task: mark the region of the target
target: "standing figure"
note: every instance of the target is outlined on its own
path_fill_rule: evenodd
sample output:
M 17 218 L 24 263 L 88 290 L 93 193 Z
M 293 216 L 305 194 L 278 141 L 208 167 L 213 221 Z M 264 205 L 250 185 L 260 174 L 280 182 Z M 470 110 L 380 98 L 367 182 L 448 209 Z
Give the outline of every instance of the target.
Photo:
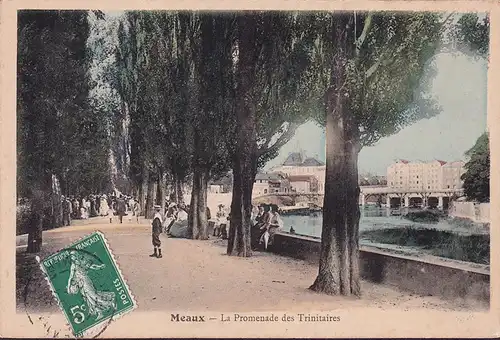
M 97 195 L 96 198 L 95 205 L 96 211 L 96 215 L 99 216 L 101 215 L 100 211 L 100 207 L 101 199 L 100 195 Z
M 139 222 L 139 217 L 141 210 L 140 204 L 139 203 L 137 199 L 134 200 L 133 209 L 133 213 L 135 217 L 136 215 L 136 221 Z
M 153 218 L 152 225 L 152 243 L 154 248 L 154 252 L 149 256 L 152 257 L 162 258 L 161 248 L 161 244 L 160 235 L 162 232 L 162 217 L 160 212 L 161 210 L 161 206 L 157 205 L 154 206 L 155 212 L 155 214 Z
M 70 226 L 71 222 L 72 209 L 72 205 L 70 201 L 66 197 L 62 196 L 62 200 L 63 220 L 63 226 Z
M 78 196 L 74 201 L 73 204 L 73 210 L 75 215 L 74 217 L 75 219 L 79 219 L 81 218 L 80 213 L 80 204 Z
M 110 223 L 111 225 L 112 221 L 114 215 L 114 211 L 112 207 L 113 206 L 108 206 L 107 215 L 108 219 L 109 217 Z
M 107 197 L 108 196 L 104 195 L 101 197 L 100 204 L 100 208 L 101 216 L 107 216 L 109 209 L 110 208 L 108 204 Z
M 116 204 L 116 211 L 119 218 L 120 223 L 124 222 L 123 221 L 123 217 L 126 213 L 126 203 L 124 198 L 122 197 L 124 196 L 121 196 L 117 199 Z

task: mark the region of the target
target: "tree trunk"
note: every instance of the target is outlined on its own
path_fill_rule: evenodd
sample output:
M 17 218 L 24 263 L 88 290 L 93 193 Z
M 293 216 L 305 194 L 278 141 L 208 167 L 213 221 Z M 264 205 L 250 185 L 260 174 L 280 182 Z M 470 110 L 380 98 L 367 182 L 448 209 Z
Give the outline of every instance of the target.
M 53 174 L 51 179 L 52 189 L 51 193 L 52 213 L 52 218 L 51 220 L 52 224 L 51 228 L 57 228 L 62 227 L 63 223 L 63 219 L 62 202 L 61 197 L 62 195 L 61 190 L 60 183 L 56 175 Z
M 310 289 L 332 295 L 360 295 L 359 258 L 359 246 L 358 242 L 360 213 L 359 208 L 359 194 L 357 160 L 360 149 L 357 126 L 349 109 L 348 97 L 344 85 L 346 79 L 345 64 L 349 54 L 349 50 L 346 32 L 347 15 L 338 15 L 335 21 L 334 35 L 337 51 L 333 60 L 332 85 L 326 95 L 326 171 L 321 250 L 318 276 Z
M 160 204 L 162 208 L 162 213 L 164 213 L 167 199 L 166 194 L 167 196 L 167 177 L 166 173 L 162 173 L 160 183 L 160 193 L 161 197 L 160 200 Z
M 238 46 L 239 50 L 238 73 L 238 82 L 236 90 L 236 106 L 238 129 L 237 149 L 233 166 L 233 175 L 234 181 L 231 208 L 231 219 L 227 254 L 248 257 L 252 255 L 251 248 L 251 237 L 250 232 L 251 228 L 252 192 L 255 177 L 257 160 L 256 121 L 256 110 L 252 90 L 254 85 L 256 56 L 256 19 L 254 14 L 243 14 L 238 19 Z
M 145 218 L 148 219 L 152 219 L 152 218 L 154 214 L 154 203 L 156 199 L 156 182 L 153 176 L 149 176 L 147 190 L 147 194 L 145 212 Z
M 207 209 L 207 191 L 209 174 L 207 170 L 196 166 L 193 173 L 193 184 L 191 196 L 189 219 L 189 231 L 192 239 L 204 240 L 208 240 L 208 224 L 206 207 Z
M 176 195 L 176 199 L 178 204 L 184 203 L 183 186 L 183 182 L 181 178 L 177 177 L 176 176 L 175 189 Z
M 32 189 L 31 206 L 31 214 L 29 224 L 28 240 L 27 244 L 27 248 L 26 252 L 31 253 L 37 253 L 41 251 L 42 240 L 43 226 L 44 212 L 46 205 L 46 199 L 45 190 L 38 188 Z
M 143 173 L 144 174 L 142 180 L 142 182 L 139 188 L 139 203 L 142 215 L 145 216 L 146 210 L 146 196 L 148 188 L 148 185 L 149 173 L 146 169 Z

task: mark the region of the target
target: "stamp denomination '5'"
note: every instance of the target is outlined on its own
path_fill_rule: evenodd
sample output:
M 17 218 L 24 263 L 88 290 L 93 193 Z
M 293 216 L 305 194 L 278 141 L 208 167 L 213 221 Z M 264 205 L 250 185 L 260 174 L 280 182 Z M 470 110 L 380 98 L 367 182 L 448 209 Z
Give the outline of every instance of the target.
M 57 299 L 75 336 L 85 336 L 98 326 L 133 310 L 136 306 L 134 299 L 123 278 L 111 253 L 103 234 L 99 232 L 95 232 L 70 246 L 46 258 L 40 263 L 53 292 Z

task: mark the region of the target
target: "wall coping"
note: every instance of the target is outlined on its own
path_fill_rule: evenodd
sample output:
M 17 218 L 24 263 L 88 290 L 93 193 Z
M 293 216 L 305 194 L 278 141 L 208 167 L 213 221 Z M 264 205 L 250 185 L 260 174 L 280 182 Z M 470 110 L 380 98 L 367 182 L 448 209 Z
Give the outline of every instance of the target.
M 440 257 L 426 254 L 421 256 L 416 256 L 408 254 L 401 254 L 405 250 L 399 250 L 391 251 L 381 247 L 365 245 L 360 245 L 360 251 L 368 252 L 402 259 L 409 261 L 426 263 L 433 265 L 451 268 L 490 276 L 489 266 L 485 265 Z M 313 237 L 297 234 L 291 234 L 287 232 L 281 231 L 277 233 L 283 236 L 307 241 L 315 243 L 321 243 L 321 238 Z

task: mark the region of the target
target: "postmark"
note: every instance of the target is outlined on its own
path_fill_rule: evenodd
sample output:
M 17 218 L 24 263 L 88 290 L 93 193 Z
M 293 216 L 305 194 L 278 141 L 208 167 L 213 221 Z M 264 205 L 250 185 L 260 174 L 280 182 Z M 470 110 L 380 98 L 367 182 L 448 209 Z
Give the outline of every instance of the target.
M 62 250 L 55 253 L 40 261 L 40 266 L 52 291 L 60 306 L 74 335 L 78 337 L 87 337 L 99 332 L 112 321 L 134 310 L 138 306 L 125 280 L 122 275 L 105 238 L 101 232 L 94 232 Z

